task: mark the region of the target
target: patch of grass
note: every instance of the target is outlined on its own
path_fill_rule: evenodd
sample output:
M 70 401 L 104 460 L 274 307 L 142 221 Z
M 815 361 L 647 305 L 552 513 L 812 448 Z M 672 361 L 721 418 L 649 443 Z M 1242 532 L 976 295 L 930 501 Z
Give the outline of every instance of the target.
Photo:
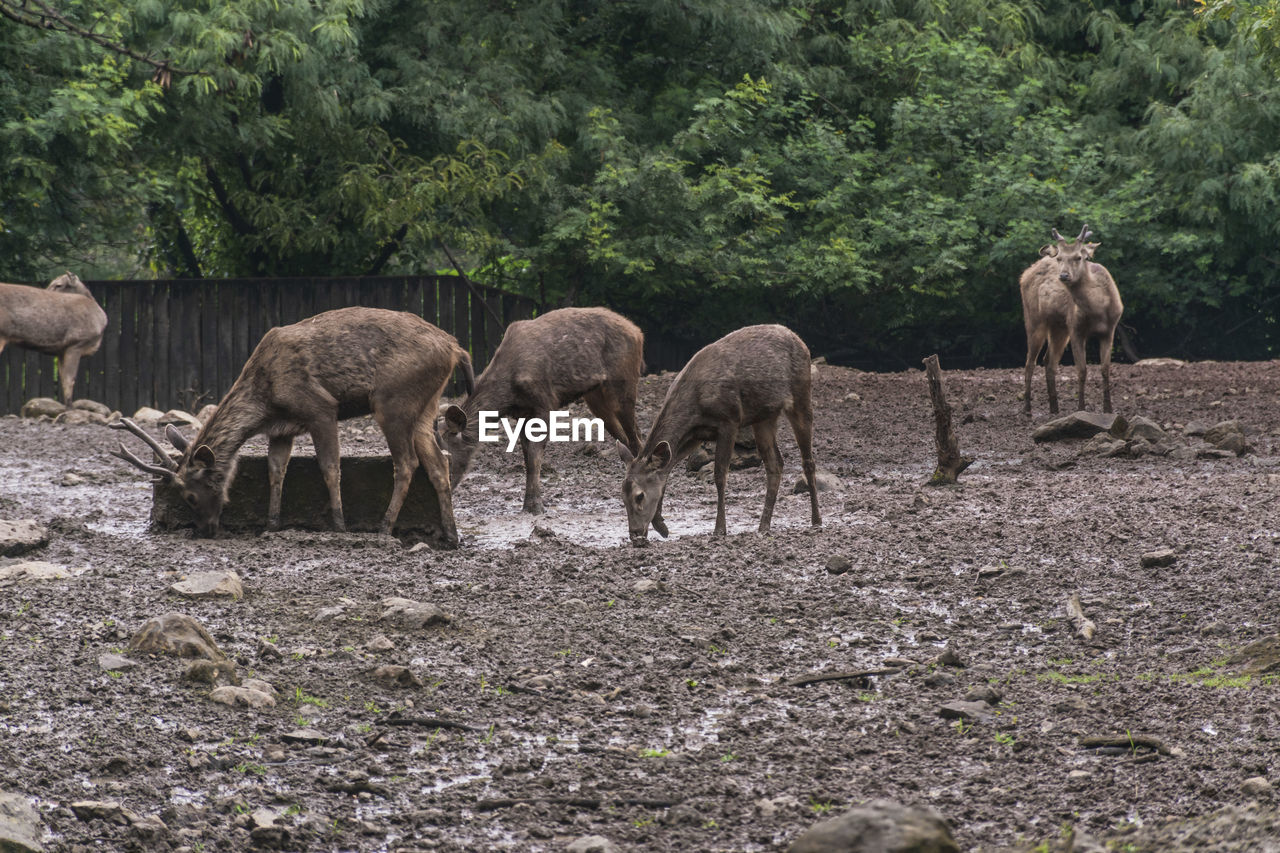
M 663 758 L 669 756 L 670 754 L 669 750 L 662 748 L 648 748 L 640 750 L 639 754 L 641 758 Z
M 1105 674 L 1101 673 L 1093 674 L 1069 675 L 1056 671 L 1038 674 L 1037 681 L 1049 681 L 1061 684 L 1087 684 L 1099 682 L 1105 680 L 1117 680 L 1118 677 L 1113 674 Z
M 295 704 L 304 705 L 302 704 L 310 705 L 324 709 L 330 708 L 330 704 L 327 700 L 307 694 L 300 686 L 296 686 L 294 692 L 294 700 Z
M 1002 732 L 996 732 L 993 736 L 996 743 L 1001 745 L 1012 746 L 1016 743 L 1016 738 L 1008 733 Z
M 725 763 L 731 762 L 737 760 L 738 756 L 731 752 L 721 755 L 721 761 Z
M 810 798 L 809 808 L 816 814 L 825 814 L 829 812 L 833 809 L 833 804 L 829 801 L 817 801 L 816 799 Z

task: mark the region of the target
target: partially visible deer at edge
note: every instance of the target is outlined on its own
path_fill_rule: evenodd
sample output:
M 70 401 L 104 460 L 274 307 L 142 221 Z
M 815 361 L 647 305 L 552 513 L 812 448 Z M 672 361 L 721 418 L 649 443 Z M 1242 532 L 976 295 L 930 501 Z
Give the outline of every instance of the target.
M 782 474 L 782 460 L 777 441 L 778 417 L 784 413 L 790 422 L 801 454 L 803 471 L 810 488 L 812 526 L 821 526 L 812 449 L 811 367 L 809 350 L 800 338 L 782 325 L 762 325 L 740 329 L 698 351 L 673 381 L 643 446 L 637 455 L 619 442 L 617 449 L 627 469 L 622 491 L 631 542 L 636 546 L 645 546 L 650 524 L 662 537 L 668 534 L 661 507 L 667 482 L 674 465 L 691 453 L 702 441 L 715 440 L 714 475 L 718 499 L 714 535 L 726 536 L 725 499 L 726 477 L 738 428 L 751 425 L 766 472 L 766 497 L 758 528 L 760 533 L 768 532 Z
M 82 281 L 74 274 L 66 272 L 43 289 L 30 286 L 0 283 L 0 352 L 8 343 L 58 357 L 61 391 L 64 403 L 71 404 L 80 358 L 98 351 L 107 322 L 107 316 Z
M 478 412 L 497 411 L 500 417 L 548 418 L 549 412 L 581 398 L 614 438 L 625 443 L 632 452 L 639 451 L 640 441 L 635 412 L 638 381 L 643 370 L 643 333 L 633 322 L 605 308 L 563 308 L 509 326 L 489 365 L 476 381 L 474 392 L 461 404 L 448 407 L 441 425 L 441 438 L 450 455 L 451 483 L 455 486 L 464 478 L 478 445 Z M 522 441 L 526 475 L 523 511 L 536 514 L 544 512 L 539 476 L 546 442 Z
M 156 452 L 160 464 L 146 464 L 122 446 L 114 455 L 176 486 L 195 516 L 198 535 L 214 536 L 235 472 L 238 449 L 254 434 L 268 436 L 269 527 L 279 528 L 283 480 L 296 435 L 309 432 L 329 494 L 332 526 L 344 531 L 337 421 L 371 413 L 386 438 L 394 466 L 394 489 L 380 531 L 390 533 L 405 499 L 415 470 L 421 464 L 437 494 L 447 545 L 457 545 L 447 464 L 435 440 L 434 422 L 441 394 L 456 366 L 462 366 L 468 390 L 474 385 L 470 358 L 452 336 L 412 313 L 356 307 L 325 312 L 293 325 L 270 329 L 249 357 L 238 378 L 195 438 L 190 441 L 170 425 L 166 436 L 183 454 L 177 463 L 140 427 L 128 420 L 111 425 L 133 431 Z
M 1099 243 L 1086 243 L 1091 234 L 1086 224 L 1075 241 L 1069 242 L 1054 229 L 1050 231 L 1055 242 L 1040 248 L 1041 258 L 1021 274 L 1020 286 L 1027 339 L 1024 413 L 1031 414 L 1032 378 L 1037 358 L 1047 341 L 1048 347 L 1045 363 L 1047 391 L 1051 414 L 1059 411 L 1056 381 L 1056 370 L 1065 347 L 1070 341 L 1078 382 L 1078 409 L 1085 409 L 1086 345 L 1088 338 L 1099 337 L 1104 412 L 1111 413 L 1111 353 L 1117 326 L 1123 311 L 1123 305 L 1114 280 L 1106 268 L 1092 260 Z

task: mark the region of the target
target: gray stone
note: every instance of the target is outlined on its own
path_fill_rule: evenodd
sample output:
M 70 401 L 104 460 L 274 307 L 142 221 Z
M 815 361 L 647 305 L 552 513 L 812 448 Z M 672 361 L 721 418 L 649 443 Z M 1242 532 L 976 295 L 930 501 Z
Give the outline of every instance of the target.
M 633 591 L 639 594 L 666 591 L 666 586 L 662 582 L 651 579 L 643 579 L 636 582 L 633 586 Z
M 223 686 L 215 688 L 211 693 L 209 698 L 213 701 L 233 707 L 240 706 L 256 709 L 272 708 L 277 704 L 273 696 L 255 689 L 241 686 Z
M 1228 659 L 1227 666 L 1243 673 L 1260 675 L 1280 672 L 1280 635 L 1274 635 L 1260 639 L 1247 645 Z
M 1128 425 L 1124 418 L 1115 414 L 1106 414 L 1080 411 L 1047 422 L 1036 428 L 1032 434 L 1033 439 L 1038 442 L 1077 438 L 1088 438 L 1105 431 L 1115 437 L 1122 437 L 1127 430 Z
M 157 423 L 163 425 L 172 424 L 176 426 L 186 426 L 199 430 L 201 426 L 201 422 L 196 417 L 189 413 L 182 410 L 174 409 L 169 409 L 158 419 Z
M 1163 428 L 1153 420 L 1142 416 L 1137 416 L 1129 423 L 1129 427 L 1125 434 L 1125 439 L 1144 439 L 1152 444 L 1165 440 L 1167 436 Z
M 393 650 L 396 646 L 385 634 L 380 634 L 370 640 L 365 644 L 365 648 L 370 651 L 377 652 L 384 652 Z
M 173 612 L 148 620 L 131 639 L 129 645 L 130 650 L 145 653 L 171 654 L 181 657 L 198 657 L 216 661 L 226 659 L 226 655 L 221 652 L 208 632 L 198 621 L 184 614 Z
M 788 849 L 790 853 L 959 853 L 959 849 L 945 820 L 934 810 L 906 806 L 887 800 L 875 800 L 864 805 L 853 808 L 841 815 L 812 826 L 798 837 Z
M 213 661 L 202 659 L 198 659 L 190 664 L 183 673 L 184 680 L 218 686 L 225 685 L 237 685 L 239 681 L 236 675 L 234 662 L 227 660 Z
M 151 407 L 143 406 L 136 411 L 132 416 L 132 420 L 141 425 L 155 425 L 165 413 Z
M 825 567 L 827 572 L 832 575 L 839 575 L 848 572 L 852 567 L 851 561 L 846 557 L 839 555 L 832 555 L 826 563 Z
M 842 483 L 840 478 L 830 472 L 823 469 L 816 469 L 815 476 L 819 493 L 842 490 Z M 793 487 L 792 494 L 799 494 L 808 493 L 809 487 L 806 477 L 802 474 L 797 480 Z
M 108 418 L 95 412 L 77 409 L 68 409 L 55 417 L 54 422 L 61 425 L 77 426 L 82 425 L 104 425 L 108 422 Z
M 45 417 L 54 418 L 66 411 L 67 407 L 55 399 L 43 397 L 29 399 L 20 409 L 20 415 L 24 418 L 32 418 Z
M 1241 790 L 1245 795 L 1258 798 L 1265 797 L 1269 797 L 1273 792 L 1273 787 L 1269 780 L 1263 776 L 1254 776 L 1244 781 L 1241 785 Z
M 42 853 L 44 848 L 40 840 L 46 831 L 38 813 L 25 796 L 7 792 L 0 792 L 0 851 L 7 853 Z
M 1162 548 L 1141 554 L 1140 563 L 1143 568 L 1166 567 L 1174 564 L 1177 560 L 1177 553 L 1171 548 Z
M 579 837 L 571 842 L 564 848 L 567 853 L 620 853 L 619 847 L 604 836 L 592 835 Z
M 113 413 L 111 409 L 106 405 L 102 403 L 87 399 L 77 399 L 72 402 L 69 408 L 73 410 L 80 410 L 92 412 L 106 418 L 110 417 Z
M 0 520 L 0 557 L 15 557 L 48 544 L 48 533 L 46 528 L 34 520 L 28 519 L 19 520 Z
M 408 630 L 414 630 L 450 622 L 452 617 L 436 605 L 397 597 L 393 597 L 382 600 L 381 605 L 385 608 L 380 618 Z
M 209 421 L 217 409 L 217 404 L 207 404 L 203 407 L 202 407 L 196 415 L 197 420 L 203 425 Z
M 983 684 L 974 687 L 964 696 L 964 700 L 970 702 L 981 702 L 990 705 L 997 705 L 1003 698 L 1001 692 L 992 686 Z
M 946 719 L 956 719 L 968 722 L 991 722 L 994 718 L 989 709 L 988 704 L 984 701 L 973 701 L 958 700 L 946 703 L 939 707 L 938 714 Z
M 86 572 L 87 568 L 72 568 L 42 561 L 28 561 L 0 567 L 0 583 L 7 580 L 17 582 L 35 582 L 66 579 Z
M 424 683 L 408 667 L 400 665 L 381 665 L 371 670 L 371 677 L 377 681 L 401 687 L 420 687 Z
M 112 671 L 121 672 L 129 670 L 139 666 L 139 663 L 121 655 L 113 653 L 104 653 L 98 657 L 99 666 L 105 671 Z
M 227 597 L 237 600 L 243 599 L 244 592 L 240 577 L 233 571 L 217 571 L 190 574 L 182 581 L 171 586 L 171 591 L 190 598 L 210 598 Z
M 278 698 L 278 694 L 274 687 L 269 683 L 262 679 L 256 678 L 250 678 L 243 681 L 242 686 L 264 693 L 274 698 Z
M 1206 442 L 1218 449 L 1228 451 L 1237 455 L 1243 455 L 1248 448 L 1243 427 L 1238 420 L 1219 422 L 1204 432 L 1203 437 Z
M 1184 435 L 1188 437 L 1202 436 L 1207 432 L 1211 425 L 1205 421 L 1199 420 L 1193 420 L 1186 424 L 1183 430 Z
M 713 461 L 713 454 L 704 447 L 699 445 L 686 459 L 686 470 L 691 473 L 696 472 L 708 465 Z

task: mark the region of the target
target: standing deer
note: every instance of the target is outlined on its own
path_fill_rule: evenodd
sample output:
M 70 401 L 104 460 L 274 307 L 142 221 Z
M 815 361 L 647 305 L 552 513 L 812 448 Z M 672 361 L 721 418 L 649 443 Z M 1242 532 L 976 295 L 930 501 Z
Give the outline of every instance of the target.
M 108 318 L 88 289 L 76 275 L 67 272 L 53 280 L 45 289 L 0 283 L 0 352 L 9 343 L 58 357 L 61 391 L 64 403 L 70 404 L 80 358 L 98 351 Z
M 457 545 L 447 465 L 436 443 L 433 426 L 440 396 L 455 367 L 462 366 L 468 389 L 473 386 L 470 357 L 451 335 L 411 313 L 355 306 L 326 312 L 292 325 L 270 329 L 247 360 L 242 372 L 197 436 L 190 443 L 171 425 L 166 434 L 183 455 L 175 464 L 154 439 L 129 420 L 115 426 L 135 432 L 156 452 L 161 464 L 145 464 L 122 446 L 112 454 L 173 484 L 193 511 L 199 535 L 215 535 L 235 471 L 237 451 L 252 435 L 268 436 L 269 527 L 279 528 L 282 486 L 295 435 L 310 433 L 329 496 L 332 526 L 344 531 L 337 421 L 371 413 L 385 436 L 394 463 L 394 486 L 380 530 L 390 534 L 419 463 L 425 470 L 438 496 L 447 544 Z
M 478 412 L 495 410 L 500 418 L 548 418 L 550 412 L 581 398 L 614 438 L 625 443 L 634 452 L 641 446 L 635 412 L 638 379 L 643 371 L 643 333 L 634 323 L 605 308 L 562 308 L 509 326 L 492 360 L 475 383 L 475 390 L 462 404 L 448 407 L 442 425 L 442 440 L 449 453 L 451 482 L 456 486 L 465 476 L 478 444 Z M 522 440 L 526 477 L 523 511 L 539 515 L 544 510 L 539 479 L 546 442 Z
M 811 367 L 809 350 L 799 337 L 781 325 L 758 325 L 737 330 L 698 351 L 673 381 L 641 452 L 634 455 L 619 442 L 617 450 L 628 470 L 622 488 L 631 542 L 635 547 L 646 545 L 649 524 L 664 538 L 668 533 L 660 511 L 666 485 L 673 467 L 703 441 L 715 439 L 714 476 L 718 498 L 714 536 L 726 536 L 725 501 L 726 475 L 739 426 L 751 425 L 766 472 L 766 495 L 758 532 L 768 532 L 781 478 L 782 461 L 776 438 L 779 414 L 788 416 L 802 457 L 802 466 L 807 483 L 815 484 L 815 464 L 812 451 Z M 821 526 L 816 487 L 810 488 L 812 526 Z
M 1040 250 L 1041 258 L 1021 274 L 1020 286 L 1027 339 L 1024 413 L 1031 414 L 1031 385 L 1036 359 L 1048 340 L 1048 350 L 1045 363 L 1046 384 L 1051 414 L 1059 412 L 1055 370 L 1069 339 L 1078 380 L 1078 409 L 1085 409 L 1086 345 L 1088 337 L 1100 338 L 1100 360 L 1103 383 L 1103 412 L 1112 413 L 1110 371 L 1113 340 L 1124 307 L 1114 280 L 1105 267 L 1092 261 L 1094 252 L 1101 244 L 1084 242 L 1092 235 L 1086 224 L 1074 242 L 1069 243 L 1055 229 L 1050 230 L 1054 241 Z

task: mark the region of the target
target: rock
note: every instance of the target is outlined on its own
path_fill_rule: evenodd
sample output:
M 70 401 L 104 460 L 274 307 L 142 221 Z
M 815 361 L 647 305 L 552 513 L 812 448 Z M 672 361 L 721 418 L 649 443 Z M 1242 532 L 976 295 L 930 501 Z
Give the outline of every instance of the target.
M 1143 568 L 1147 568 L 1171 566 L 1177 561 L 1177 552 L 1170 548 L 1163 548 L 1144 553 L 1140 556 L 1140 563 Z
M 1265 797 L 1269 797 L 1273 792 L 1273 786 L 1265 776 L 1256 776 L 1245 780 L 1241 785 L 1241 790 L 1245 795 L 1256 798 Z
M 216 661 L 226 659 L 226 655 L 221 652 L 205 628 L 196 620 L 184 614 L 173 612 L 147 621 L 131 639 L 129 645 L 130 650 L 145 653 L 172 654 L 181 657 L 198 657 Z
M 126 810 L 121 803 L 113 801 L 97 801 L 87 800 L 70 803 L 70 809 L 81 821 L 100 820 L 121 825 L 127 825 L 131 822 Z
M 82 485 L 86 482 L 85 478 L 72 472 L 65 472 L 59 484 L 65 487 L 74 487 Z
M 764 462 L 757 452 L 751 451 L 743 453 L 737 453 L 732 456 L 729 465 L 729 470 L 734 471 L 746 470 L 762 466 Z
M 257 678 L 249 678 L 244 681 L 241 686 L 264 693 L 274 698 L 278 698 L 278 694 L 274 687 L 264 680 Z
M 95 412 L 76 409 L 68 409 L 55 417 L 54 422 L 58 424 L 75 426 L 84 425 L 104 425 L 108 422 L 108 418 Z
M 1127 443 L 1123 440 L 1114 438 L 1109 433 L 1101 433 L 1096 435 L 1083 445 L 1079 451 L 1081 455 L 1096 455 L 1104 457 L 1113 457 L 1121 455 L 1126 451 Z
M 16 853 L 42 853 L 44 848 L 40 840 L 44 834 L 45 829 L 37 811 L 23 795 L 0 791 L 0 851 Z
M 132 420 L 141 425 L 154 425 L 163 417 L 164 413 L 154 408 L 144 406 L 138 409 L 132 416 Z
M 222 686 L 214 689 L 209 696 L 212 701 L 234 707 L 241 706 L 256 709 L 272 708 L 277 704 L 274 697 L 264 692 L 243 686 Z
M 1164 357 L 1155 357 L 1153 358 L 1145 358 L 1134 362 L 1134 367 L 1150 367 L 1163 366 L 1180 367 L 1185 366 L 1186 362 L 1180 359 Z
M 24 418 L 32 418 L 45 417 L 54 418 L 66 411 L 67 407 L 55 399 L 44 397 L 37 397 L 29 400 L 20 408 L 20 415 Z
M 377 681 L 403 687 L 420 687 L 424 683 L 408 667 L 400 665 L 381 665 L 371 670 L 371 677 Z
M 15 557 L 48 544 L 48 531 L 44 526 L 31 519 L 12 520 L 0 520 L 0 557 Z
M 419 602 L 404 598 L 393 597 L 382 600 L 381 604 L 385 609 L 380 617 L 384 621 L 388 621 L 406 630 L 415 630 L 435 625 L 448 624 L 453 617 L 434 604 Z
M 1184 435 L 1188 437 L 1202 436 L 1207 432 L 1211 425 L 1204 421 L 1200 420 L 1193 420 L 1186 424 L 1183 430 Z
M 819 493 L 834 491 L 838 491 L 843 487 L 839 477 L 823 469 L 816 469 L 815 478 Z M 809 485 L 803 473 L 797 480 L 793 487 L 792 494 L 808 493 Z
M 170 590 L 181 595 L 192 598 L 207 598 L 228 597 L 238 601 L 243 597 L 244 593 L 240 577 L 233 571 L 217 571 L 215 572 L 202 572 L 189 575 L 182 581 L 171 586 Z
M 1203 436 L 1204 440 L 1218 449 L 1228 451 L 1237 455 L 1242 455 L 1247 451 L 1248 447 L 1243 428 L 1238 420 L 1219 422 L 1204 432 Z
M 1151 419 L 1141 416 L 1136 416 L 1129 424 L 1129 428 L 1125 431 L 1124 439 L 1143 439 L 1152 444 L 1165 440 L 1168 436 L 1161 426 Z
M 306 745 L 310 746 L 317 745 L 322 745 L 332 740 L 329 736 L 318 730 L 310 728 L 304 728 L 302 729 L 297 729 L 281 735 L 281 739 L 287 743 Z
M 862 399 L 858 393 L 854 392 L 850 392 L 842 398 L 844 402 L 860 402 Z
M 8 580 L 16 582 L 35 582 L 66 579 L 86 572 L 88 568 L 79 568 L 73 569 L 59 565 L 41 561 L 28 561 L 0 567 L 0 582 Z
M 982 702 L 993 706 L 998 704 L 1004 698 L 1000 691 L 989 685 L 978 685 L 967 692 L 963 699 L 968 702 Z
M 345 607 L 341 605 L 335 605 L 319 609 L 311 619 L 315 622 L 322 622 L 333 621 L 342 616 L 345 612 Z
M 1106 414 L 1080 411 L 1047 422 L 1035 429 L 1032 434 L 1033 439 L 1038 442 L 1059 440 L 1073 438 L 1088 438 L 1100 433 L 1106 432 L 1117 438 L 1122 437 L 1127 430 L 1128 425 L 1124 418 L 1115 414 Z
M 973 701 L 957 700 L 941 705 L 938 710 L 938 715 L 946 719 L 957 719 L 969 722 L 977 722 L 990 723 L 994 718 L 985 701 Z
M 139 663 L 121 655 L 113 653 L 104 653 L 98 657 L 98 663 L 102 670 L 110 672 L 122 672 L 138 667 Z
M 389 638 L 382 634 L 380 634 L 370 640 L 365 645 L 366 649 L 373 652 L 386 652 L 394 649 L 395 645 Z
M 666 591 L 667 588 L 665 584 L 659 581 L 651 579 L 642 579 L 633 584 L 633 591 L 638 594 L 643 594 Z
M 256 646 L 256 653 L 258 657 L 267 660 L 279 660 L 283 658 L 284 654 L 277 645 L 266 638 L 259 637 L 257 641 Z
M 201 428 L 201 421 L 191 414 L 182 410 L 174 409 L 170 409 L 162 414 L 157 421 L 158 424 L 163 425 L 172 424 L 176 426 L 184 426 L 191 427 L 197 430 Z
M 712 462 L 714 457 L 705 447 L 700 445 L 686 458 L 686 470 L 691 473 L 696 472 Z
M 81 410 L 90 412 L 101 416 L 105 419 L 111 416 L 113 412 L 108 406 L 102 403 L 87 399 L 77 399 L 72 402 L 69 407 L 72 410 Z
M 612 842 L 602 836 L 593 835 L 579 837 L 568 844 L 564 849 L 568 853 L 620 853 L 620 849 Z
M 788 849 L 789 853 L 959 853 L 959 849 L 945 820 L 934 810 L 906 806 L 887 800 L 876 800 L 851 809 L 839 816 L 814 825 L 799 836 Z
M 236 674 L 234 662 L 227 660 L 213 661 L 202 659 L 191 662 L 182 675 L 185 680 L 213 685 L 236 685 L 240 683 Z
M 1280 635 L 1274 635 L 1251 643 L 1230 657 L 1226 662 L 1227 666 L 1242 673 L 1262 675 L 1280 672 Z
M 827 561 L 825 567 L 827 572 L 832 575 L 839 575 L 848 572 L 852 567 L 851 561 L 845 557 L 840 555 L 832 555 Z
M 217 409 L 217 404 L 206 404 L 196 414 L 196 418 L 202 425 L 208 422 Z

